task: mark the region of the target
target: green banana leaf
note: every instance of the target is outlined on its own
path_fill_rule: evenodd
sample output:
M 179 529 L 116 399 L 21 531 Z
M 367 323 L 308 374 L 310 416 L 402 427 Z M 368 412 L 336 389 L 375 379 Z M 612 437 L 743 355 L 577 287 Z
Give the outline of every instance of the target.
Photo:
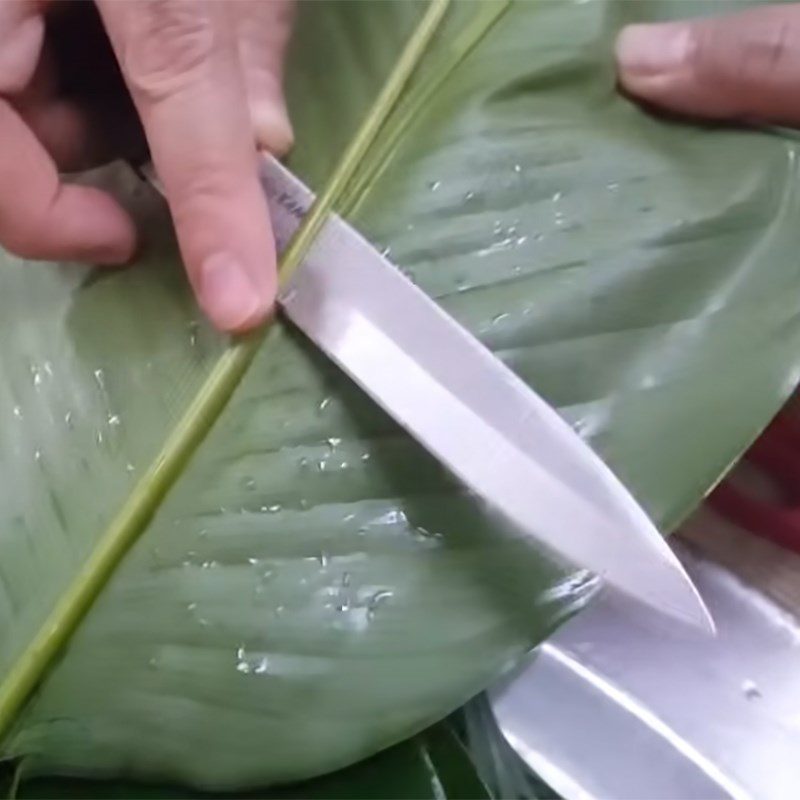
M 558 800 L 558 795 L 532 773 L 503 737 L 485 695 L 481 695 L 449 718 L 418 735 L 353 766 L 313 779 L 291 785 L 240 792 L 231 797 L 290 798 L 381 798 L 387 800 L 397 798 L 478 800 L 482 798 L 523 798 L 527 800 Z M 0 764 L 0 795 L 22 798 L 161 798 L 165 799 L 210 796 L 185 787 L 109 781 L 55 778 L 39 778 L 18 783 L 20 777 L 12 765 L 8 765 L 4 775 Z
M 267 790 L 262 789 L 236 794 L 242 798 L 301 798 L 317 800 L 352 800 L 381 798 L 403 800 L 478 800 L 491 797 L 476 770 L 467 751 L 449 722 L 442 722 L 420 735 L 388 749 L 357 765 L 311 780 Z M 160 786 L 137 783 L 41 778 L 23 783 L 16 796 L 20 798 L 113 798 L 139 800 L 154 798 L 168 800 L 197 797 L 220 797 L 219 792 L 209 796 L 179 786 Z
M 455 3 L 448 10 L 396 103 L 372 104 L 428 7 L 400 2 L 310 4 L 302 9 L 290 70 L 290 99 L 299 140 L 291 165 L 315 187 L 325 186 L 367 110 L 392 112 L 359 151 L 360 164 L 332 199 L 372 241 L 549 400 L 598 450 L 667 532 L 691 509 L 761 430 L 797 381 L 800 355 L 797 146 L 778 134 L 683 126 L 649 117 L 615 92 L 611 47 L 614 33 L 625 21 L 720 9 L 726 4 L 577 2 Z M 73 775 L 175 782 L 215 791 L 308 778 L 355 762 L 424 729 L 489 684 L 587 599 L 594 584 L 583 572 L 565 574 L 521 542 L 502 536 L 443 471 L 297 333 L 282 324 L 272 330 L 217 421 L 157 508 L 139 505 L 141 535 L 4 737 L 2 754 L 20 763 L 23 776 Z M 0 267 L 0 356 L 4 378 L 0 392 L 0 698 L 14 696 L 45 659 L 30 648 L 79 584 L 98 583 L 102 570 L 84 569 L 124 501 L 157 494 L 138 483 L 221 358 L 230 358 L 229 345 L 200 319 L 185 283 L 158 200 L 122 174 L 117 185 L 142 218 L 153 241 L 135 269 L 101 274 L 76 265 L 28 265 L 6 255 Z

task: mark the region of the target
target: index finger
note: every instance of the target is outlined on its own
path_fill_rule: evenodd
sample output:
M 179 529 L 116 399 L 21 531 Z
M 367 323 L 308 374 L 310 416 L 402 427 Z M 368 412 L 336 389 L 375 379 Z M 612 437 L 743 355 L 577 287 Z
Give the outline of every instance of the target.
M 267 207 L 258 179 L 256 156 L 246 97 L 231 22 L 220 0 L 138 0 L 134 2 L 99 0 L 100 12 L 144 127 L 155 167 L 164 186 L 188 275 L 203 309 L 220 329 L 239 331 L 257 326 L 271 311 L 276 288 L 276 254 Z

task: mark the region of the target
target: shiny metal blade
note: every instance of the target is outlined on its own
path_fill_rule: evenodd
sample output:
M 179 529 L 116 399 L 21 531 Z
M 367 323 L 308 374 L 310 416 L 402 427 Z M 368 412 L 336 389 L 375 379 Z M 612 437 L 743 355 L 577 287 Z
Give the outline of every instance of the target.
M 684 800 L 787 800 L 796 797 L 800 778 L 800 674 L 797 669 L 797 655 L 800 650 L 800 621 L 728 571 L 680 545 L 676 550 L 704 596 L 718 625 L 717 638 L 686 636 L 684 630 L 665 630 L 658 620 L 602 598 L 557 631 L 524 669 L 504 678 L 489 694 L 501 730 L 519 755 L 559 796 L 573 800 L 663 800 L 669 797 Z M 712 542 L 718 532 L 729 536 L 730 524 L 705 513 L 697 520 Z M 794 574 L 789 563 L 784 578 Z M 757 548 L 749 556 L 758 560 Z
M 697 591 L 662 537 L 615 476 L 553 409 L 339 217 L 331 216 L 277 299 L 288 317 L 404 428 L 478 496 L 504 515 L 516 528 L 573 565 L 593 571 L 618 590 L 679 619 L 713 632 L 713 623 Z M 273 157 L 263 157 L 261 176 L 279 249 L 284 249 L 314 199 L 312 192 Z

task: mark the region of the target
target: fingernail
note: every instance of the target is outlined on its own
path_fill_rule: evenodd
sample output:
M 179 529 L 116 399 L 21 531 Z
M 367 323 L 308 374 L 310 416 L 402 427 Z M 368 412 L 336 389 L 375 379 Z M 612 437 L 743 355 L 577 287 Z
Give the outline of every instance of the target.
M 238 331 L 251 327 L 260 321 L 263 305 L 258 292 L 245 269 L 233 258 L 225 254 L 215 254 L 206 259 L 201 268 L 200 283 L 200 301 L 205 311 L 216 326 L 226 331 Z
M 621 72 L 625 74 L 644 76 L 653 76 L 674 71 L 687 62 L 692 44 L 691 28 L 682 23 L 668 24 L 637 24 L 628 26 L 622 30 L 617 40 L 616 55 Z

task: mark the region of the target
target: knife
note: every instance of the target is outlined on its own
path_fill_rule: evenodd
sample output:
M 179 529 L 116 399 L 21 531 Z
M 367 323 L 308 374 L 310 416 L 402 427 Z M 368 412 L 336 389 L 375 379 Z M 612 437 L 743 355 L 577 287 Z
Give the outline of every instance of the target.
M 491 705 L 502 734 L 527 765 L 549 785 L 555 796 L 576 800 L 791 800 L 800 784 L 800 676 L 797 669 L 800 621 L 744 579 L 713 562 L 693 548 L 678 545 L 677 552 L 708 603 L 718 627 L 717 637 L 691 637 L 663 630 L 658 621 L 602 598 L 555 632 L 524 669 L 506 677 L 490 691 Z M 705 510 L 690 523 L 709 542 L 732 536 L 743 542 L 747 534 Z M 785 579 L 798 576 L 787 553 L 784 559 Z M 766 554 L 752 548 L 746 558 L 757 561 Z M 500 797 L 526 796 L 508 792 Z
M 336 215 L 328 217 L 301 264 L 281 286 L 276 300 L 283 313 L 389 414 L 477 496 L 512 523 L 512 527 L 569 564 L 592 571 L 619 592 L 711 633 L 714 623 L 696 588 L 660 534 L 614 474 L 555 411 L 497 358 L 395 267 L 350 225 Z M 279 253 L 285 248 L 315 200 L 314 193 L 275 158 L 265 153 L 260 163 L 260 179 L 267 200 Z M 139 171 L 163 194 L 158 178 L 149 164 Z

